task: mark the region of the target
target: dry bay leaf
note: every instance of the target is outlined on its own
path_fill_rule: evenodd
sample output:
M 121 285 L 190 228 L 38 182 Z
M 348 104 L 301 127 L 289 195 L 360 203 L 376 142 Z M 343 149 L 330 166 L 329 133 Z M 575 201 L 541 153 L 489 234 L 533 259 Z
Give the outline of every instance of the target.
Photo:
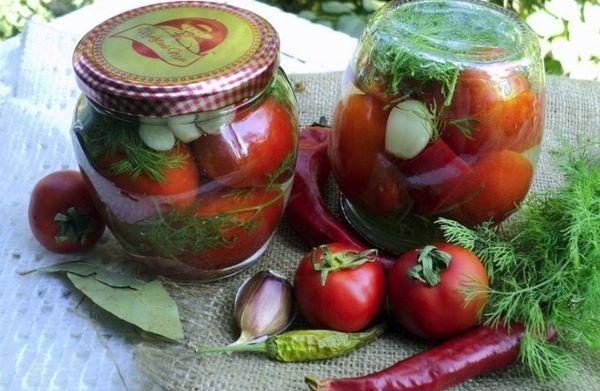
M 172 340 L 178 340 L 184 338 L 177 305 L 169 295 L 160 281 L 154 281 L 146 282 L 127 275 L 109 271 L 99 265 L 82 261 L 70 261 L 36 270 L 43 272 L 64 272 L 73 285 L 93 302 L 100 307 L 121 319 L 136 326 L 145 331 L 165 337 Z

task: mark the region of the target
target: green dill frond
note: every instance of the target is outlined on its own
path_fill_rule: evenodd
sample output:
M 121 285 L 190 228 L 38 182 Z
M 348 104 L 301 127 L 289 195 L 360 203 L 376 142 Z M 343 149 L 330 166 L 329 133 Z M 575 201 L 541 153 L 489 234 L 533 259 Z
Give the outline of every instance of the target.
M 564 380 L 580 359 L 582 349 L 600 350 L 600 161 L 585 151 L 569 148 L 558 155 L 558 165 L 564 173 L 565 185 L 551 193 L 533 194 L 519 209 L 513 220 L 500 229 L 488 222 L 472 229 L 450 220 L 440 218 L 437 222 L 447 241 L 472 249 L 482 261 L 490 278 L 487 303 L 482 314 L 483 323 L 494 326 L 502 324 L 521 323 L 526 325 L 519 356 L 537 378 Z M 556 331 L 555 341 L 548 342 L 545 335 L 550 328 Z
M 92 161 L 95 161 L 103 156 L 118 154 L 122 159 L 111 164 L 110 169 L 114 175 L 128 174 L 133 180 L 143 173 L 154 181 L 161 182 L 165 180 L 164 170 L 180 167 L 186 161 L 182 155 L 154 150 L 146 146 L 141 139 L 137 130 L 138 123 L 123 120 L 111 117 L 107 114 L 95 113 L 95 109 L 89 105 L 83 116 L 81 136 L 85 147 Z
M 479 5 L 465 2 L 429 1 L 391 3 L 383 7 L 374 15 L 363 33 L 360 46 L 355 59 L 354 68 L 359 84 L 367 87 L 371 85 L 380 86 L 383 93 L 389 96 L 408 96 L 422 92 L 426 87 L 437 85 L 444 99 L 444 106 L 448 106 L 452 99 L 460 70 L 489 59 L 483 54 L 486 49 L 495 48 L 500 52 L 519 56 L 524 48 L 518 48 L 520 29 L 518 20 L 506 21 L 505 17 L 495 11 Z
M 277 187 L 278 185 L 277 181 L 286 174 L 289 174 L 289 178 L 293 175 L 293 171 L 295 167 L 296 161 L 296 148 L 294 147 L 283 159 L 277 168 L 272 172 L 268 176 L 268 183 L 266 187 L 269 188 Z

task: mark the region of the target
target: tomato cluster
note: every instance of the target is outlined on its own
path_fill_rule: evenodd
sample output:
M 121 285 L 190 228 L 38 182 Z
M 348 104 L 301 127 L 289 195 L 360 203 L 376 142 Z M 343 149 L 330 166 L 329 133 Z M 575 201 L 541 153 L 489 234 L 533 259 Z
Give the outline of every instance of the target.
M 364 250 L 354 245 L 335 243 L 319 246 L 301 260 L 297 269 L 294 282 L 295 297 L 301 314 L 312 326 L 347 332 L 357 332 L 369 326 L 382 311 L 386 293 L 389 299 L 392 313 L 397 322 L 410 332 L 422 338 L 439 340 L 466 330 L 476 325 L 487 300 L 488 277 L 484 267 L 475 254 L 465 248 L 442 242 L 411 250 L 399 257 L 386 278 L 381 264 L 376 261 L 375 250 Z
M 365 93 L 355 88 L 352 93 L 343 97 L 335 109 L 329 155 L 336 180 L 344 194 L 353 202 L 367 210 L 377 213 L 408 212 L 428 216 L 447 216 L 468 225 L 474 225 L 490 219 L 496 222 L 504 220 L 525 197 L 532 179 L 534 162 L 529 159 L 537 155 L 543 129 L 544 95 L 534 91 L 526 77 L 514 69 L 497 71 L 468 68 L 460 71 L 449 104 L 445 105 L 445 97 L 439 84 L 429 83 L 416 95 L 412 96 L 432 117 L 422 118 L 433 127 L 428 141 L 416 156 L 402 157 L 390 153 L 389 146 L 392 141 L 395 149 L 404 150 L 412 140 L 402 139 L 409 131 L 407 123 L 396 123 L 399 140 L 390 140 L 391 112 L 397 109 L 398 101 L 387 101 L 373 93 Z
M 134 126 L 124 132 L 123 141 L 112 147 L 104 141 L 115 136 L 117 129 L 106 129 L 117 120 L 101 118 L 83 126 L 83 130 L 77 135 L 80 145 L 76 147 L 82 170 L 93 192 L 93 196 L 111 231 L 131 254 L 150 259 L 148 265 L 164 273 L 183 278 L 197 278 L 196 272 L 227 269 L 235 266 L 249 258 L 265 244 L 274 231 L 283 213 L 285 193 L 290 185 L 297 148 L 297 125 L 294 108 L 290 103 L 276 96 L 267 94 L 262 100 L 231 115 L 225 123 L 219 124 L 217 131 L 201 132 L 190 142 L 176 141 L 173 147 L 165 151 L 155 151 L 136 138 L 137 130 Z M 100 132 L 107 132 L 104 138 L 96 136 Z M 102 117 L 101 113 L 88 114 Z

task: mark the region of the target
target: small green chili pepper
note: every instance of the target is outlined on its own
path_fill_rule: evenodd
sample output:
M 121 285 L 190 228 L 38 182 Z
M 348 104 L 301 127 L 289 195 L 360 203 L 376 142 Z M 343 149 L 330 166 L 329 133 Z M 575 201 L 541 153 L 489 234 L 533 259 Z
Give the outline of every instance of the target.
M 228 352 L 253 352 L 264 353 L 271 359 L 283 362 L 297 362 L 329 359 L 346 354 L 370 342 L 380 336 L 385 330 L 385 325 L 378 325 L 366 331 L 357 333 L 346 333 L 329 330 L 297 330 L 271 336 L 264 341 L 256 343 L 233 344 L 223 347 L 199 349 L 198 353 Z

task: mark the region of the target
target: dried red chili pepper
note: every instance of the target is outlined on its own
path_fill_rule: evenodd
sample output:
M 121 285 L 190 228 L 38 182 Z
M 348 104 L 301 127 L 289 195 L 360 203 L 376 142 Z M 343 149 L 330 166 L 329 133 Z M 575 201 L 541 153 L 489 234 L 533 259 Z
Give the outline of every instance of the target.
M 485 326 L 476 327 L 463 334 L 434 347 L 429 350 L 404 359 L 388 368 L 369 375 L 354 378 L 318 380 L 310 376 L 305 377 L 310 389 L 316 391 L 332 391 L 341 390 L 348 391 L 359 390 L 396 391 L 404 390 L 419 391 L 430 391 L 441 390 L 460 383 L 471 377 L 486 372 L 502 368 L 516 361 L 519 351 L 519 343 L 524 331 L 522 326 L 516 325 L 509 328 L 493 328 Z M 549 330 L 547 338 L 552 339 L 554 334 L 553 330 Z
M 310 126 L 301 132 L 299 138 L 299 147 L 296 168 L 296 172 L 288 207 L 288 214 L 291 225 L 306 241 L 312 247 L 327 243 L 335 242 L 349 244 L 365 248 L 365 244 L 346 228 L 329 210 L 323 199 L 321 190 L 330 174 L 331 168 L 327 155 L 327 147 L 330 135 L 330 129 L 326 127 Z M 379 256 L 378 260 L 387 271 L 395 261 L 385 256 Z

